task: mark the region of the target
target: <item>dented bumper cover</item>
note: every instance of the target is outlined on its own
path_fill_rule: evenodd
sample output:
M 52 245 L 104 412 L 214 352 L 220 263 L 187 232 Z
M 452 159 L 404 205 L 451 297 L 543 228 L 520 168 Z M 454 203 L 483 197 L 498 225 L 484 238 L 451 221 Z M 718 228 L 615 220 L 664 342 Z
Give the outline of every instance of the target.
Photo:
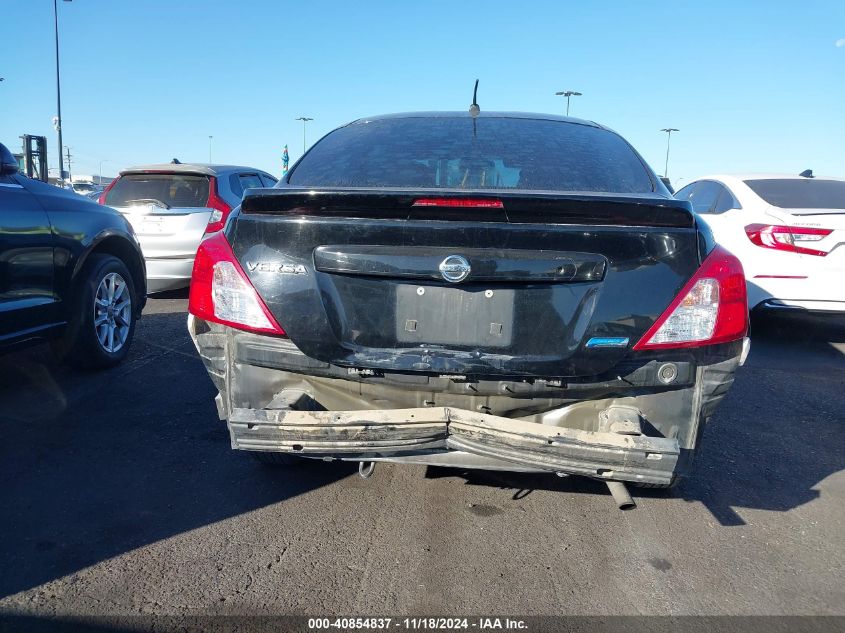
M 287 453 L 325 460 L 380 461 L 512 471 L 576 474 L 601 479 L 667 485 L 688 471 L 702 428 L 732 384 L 735 372 L 748 350 L 742 341 L 708 349 L 682 350 L 638 357 L 609 374 L 577 380 L 474 380 L 470 377 L 383 372 L 335 366 L 307 356 L 289 340 L 252 334 L 189 318 L 189 332 L 218 391 L 218 416 L 227 422 L 233 449 Z M 660 370 L 670 363 L 675 377 L 671 384 L 662 384 Z
M 315 457 L 324 455 L 350 459 L 380 458 L 390 461 L 403 461 L 403 455 L 425 451 L 460 451 L 519 466 L 520 470 L 531 469 L 570 473 L 600 478 L 669 485 L 675 470 L 680 450 L 676 439 L 624 435 L 608 432 L 595 432 L 558 427 L 446 407 L 426 407 L 393 410 L 347 411 L 298 411 L 278 409 L 232 409 L 228 422 L 234 448 L 256 451 L 277 451 Z

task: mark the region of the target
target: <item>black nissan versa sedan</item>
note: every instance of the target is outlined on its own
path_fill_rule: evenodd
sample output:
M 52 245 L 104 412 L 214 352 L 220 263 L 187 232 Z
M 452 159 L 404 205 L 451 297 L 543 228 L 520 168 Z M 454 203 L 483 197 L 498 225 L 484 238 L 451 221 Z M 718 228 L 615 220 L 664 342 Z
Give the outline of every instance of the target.
M 581 475 L 607 481 L 620 506 L 631 502 L 621 481 L 666 488 L 686 471 L 704 425 L 729 388 L 748 348 L 745 280 L 739 260 L 715 244 L 686 202 L 676 200 L 633 148 L 617 134 L 593 122 L 547 115 L 476 112 L 424 113 L 363 118 L 330 133 L 309 150 L 274 189 L 249 190 L 223 229 L 203 240 L 196 257 L 189 301 L 189 331 L 218 390 L 218 414 L 227 421 L 233 447 L 280 464 L 297 457 L 359 461 L 365 474 L 379 461 Z
M 97 204 L 73 193 L 21 175 L 15 157 L 0 143 L 0 350 L 32 342 L 50 340 L 59 357 L 74 365 L 95 368 L 112 366 L 126 357 L 146 296 L 144 260 L 132 229 L 117 211 Z

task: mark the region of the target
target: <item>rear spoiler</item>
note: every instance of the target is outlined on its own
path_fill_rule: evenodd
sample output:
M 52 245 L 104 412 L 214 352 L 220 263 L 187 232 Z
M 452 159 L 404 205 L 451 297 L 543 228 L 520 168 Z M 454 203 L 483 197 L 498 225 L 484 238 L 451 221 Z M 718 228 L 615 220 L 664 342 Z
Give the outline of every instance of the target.
M 119 176 L 136 175 L 162 175 L 160 174 L 179 176 L 191 176 L 211 178 L 215 176 L 212 174 L 206 173 L 198 169 L 196 170 L 174 170 L 163 168 L 159 169 L 128 169 L 119 172 Z
M 490 222 L 572 224 L 674 228 L 694 228 L 695 220 L 689 202 L 651 195 L 629 196 L 599 193 L 567 193 L 536 191 L 478 191 L 431 189 L 410 190 L 396 189 L 343 189 L 317 190 L 296 188 L 246 189 L 241 205 L 241 213 L 279 216 L 336 217 L 414 220 L 440 220 Z M 443 200 L 485 202 L 502 202 L 496 206 L 480 204 L 476 206 L 415 206 L 416 201 L 433 197 Z

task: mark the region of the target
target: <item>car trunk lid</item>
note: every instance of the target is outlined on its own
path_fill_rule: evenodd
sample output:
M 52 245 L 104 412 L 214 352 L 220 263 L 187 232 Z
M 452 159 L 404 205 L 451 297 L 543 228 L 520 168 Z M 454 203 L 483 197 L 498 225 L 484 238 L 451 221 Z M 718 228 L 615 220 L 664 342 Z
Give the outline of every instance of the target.
M 834 300 L 845 301 L 845 286 L 841 283 L 845 272 L 845 209 L 778 209 L 787 224 L 798 229 L 793 234 L 796 245 L 814 250 L 825 254 L 823 256 L 811 255 L 801 255 L 802 268 L 801 272 L 805 274 L 814 288 L 813 296 L 820 294 Z M 803 235 L 798 232 L 805 227 L 815 231 L 822 230 L 831 231 L 825 235 Z
M 201 238 L 213 210 L 208 204 L 211 177 L 203 174 L 178 173 L 144 171 L 124 173 L 106 195 L 104 203 L 117 209 L 132 225 L 145 248 L 145 256 L 157 256 L 156 252 L 149 252 L 157 242 L 169 242 L 173 236 L 186 239 L 195 246 Z
M 234 252 L 262 299 L 293 341 L 309 357 L 355 369 L 471 375 L 562 377 L 597 375 L 615 366 L 664 310 L 700 264 L 695 225 L 687 203 L 654 196 L 626 197 L 602 194 L 494 193 L 436 192 L 440 199 L 501 201 L 501 206 L 417 205 L 426 195 L 409 191 L 342 191 L 267 190 L 247 192 L 239 215 L 226 232 Z
M 828 269 L 834 266 L 837 272 L 843 270 L 845 259 L 845 181 L 827 178 L 816 178 L 809 172 L 809 176 L 786 178 L 753 178 L 745 180 L 745 184 L 768 205 L 767 214 L 787 226 L 830 231 L 825 235 L 805 235 L 795 234 L 796 245 L 810 248 L 828 254 L 822 258 L 815 256 L 804 257 L 812 266 Z

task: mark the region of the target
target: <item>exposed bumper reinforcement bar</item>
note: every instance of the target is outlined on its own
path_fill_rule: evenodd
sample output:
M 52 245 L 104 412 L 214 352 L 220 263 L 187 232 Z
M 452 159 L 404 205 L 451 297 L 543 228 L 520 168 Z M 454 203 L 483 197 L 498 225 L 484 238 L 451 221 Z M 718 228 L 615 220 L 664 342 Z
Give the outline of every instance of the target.
M 659 484 L 669 484 L 678 461 L 679 447 L 675 439 L 593 432 L 541 424 L 453 408 L 434 407 L 388 410 L 338 411 L 297 411 L 286 409 L 232 409 L 228 422 L 233 448 L 257 451 L 278 451 L 314 457 L 325 456 L 361 459 L 395 457 L 423 452 L 463 451 L 492 458 L 521 466 L 607 479 Z

